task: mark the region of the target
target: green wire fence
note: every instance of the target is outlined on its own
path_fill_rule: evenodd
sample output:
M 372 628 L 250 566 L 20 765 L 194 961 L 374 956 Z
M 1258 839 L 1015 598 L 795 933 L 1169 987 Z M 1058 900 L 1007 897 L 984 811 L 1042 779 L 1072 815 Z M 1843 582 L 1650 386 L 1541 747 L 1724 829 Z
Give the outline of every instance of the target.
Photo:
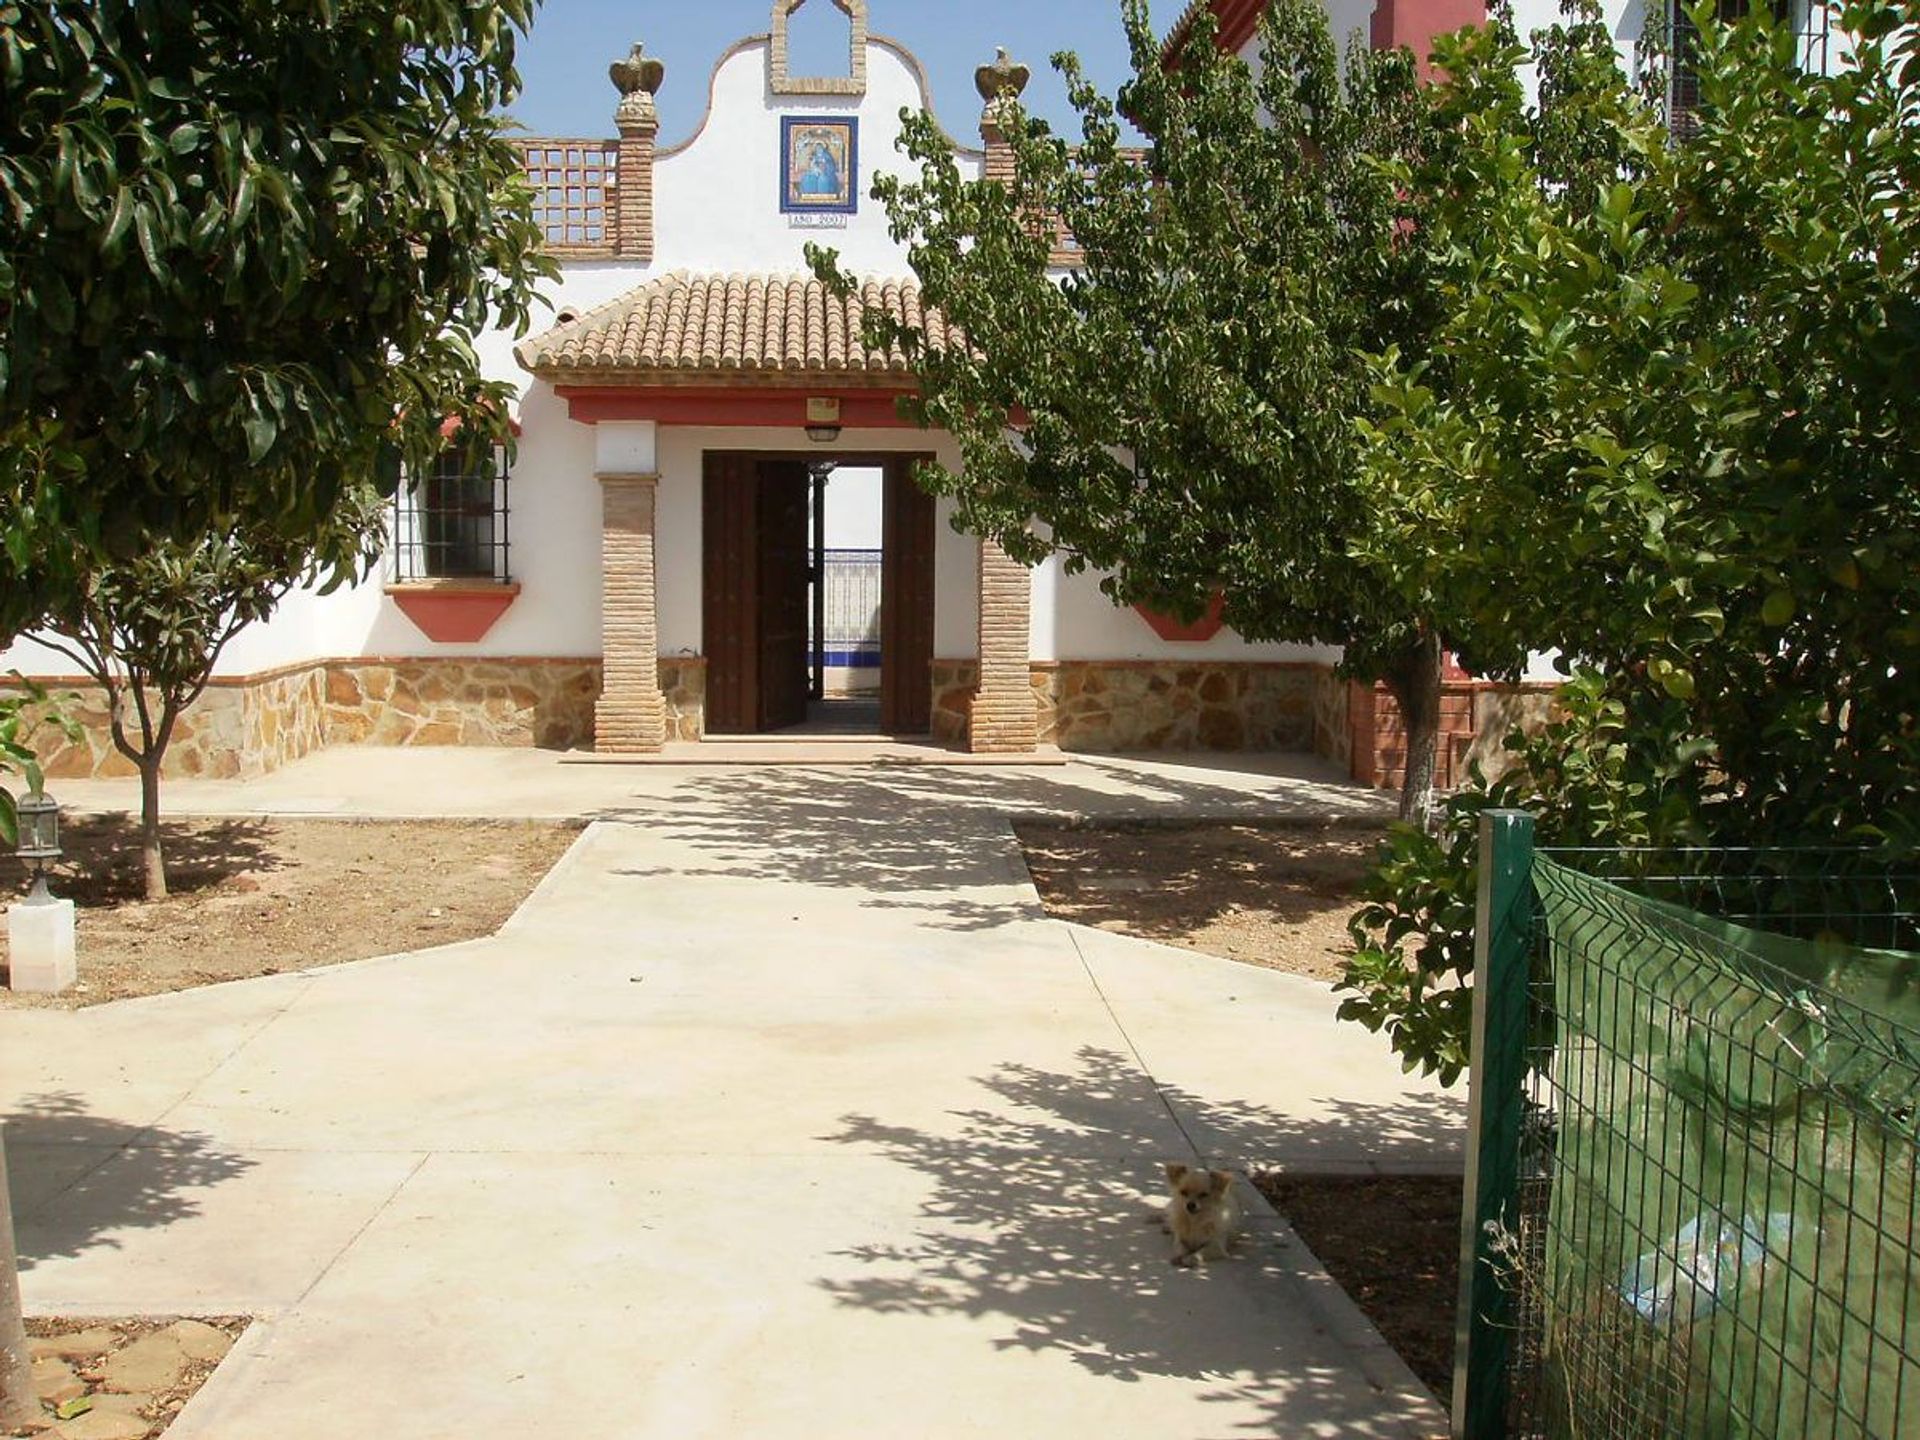
M 1530 816 L 1494 811 L 1482 821 L 1471 1110 L 1454 1433 L 1465 1437 L 1850 1437 L 1920 1437 L 1920 1236 L 1916 1160 L 1920 1129 L 1920 869 L 1837 848 L 1668 851 L 1533 848 Z

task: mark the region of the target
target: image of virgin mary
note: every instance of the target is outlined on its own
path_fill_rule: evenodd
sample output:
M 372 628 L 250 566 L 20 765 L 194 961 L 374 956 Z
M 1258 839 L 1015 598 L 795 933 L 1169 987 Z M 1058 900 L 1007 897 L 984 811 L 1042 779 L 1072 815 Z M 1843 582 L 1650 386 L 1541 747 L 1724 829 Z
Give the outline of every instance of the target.
M 797 182 L 799 195 L 830 200 L 840 200 L 845 196 L 840 166 L 827 145 L 816 141 L 808 147 L 807 163 Z

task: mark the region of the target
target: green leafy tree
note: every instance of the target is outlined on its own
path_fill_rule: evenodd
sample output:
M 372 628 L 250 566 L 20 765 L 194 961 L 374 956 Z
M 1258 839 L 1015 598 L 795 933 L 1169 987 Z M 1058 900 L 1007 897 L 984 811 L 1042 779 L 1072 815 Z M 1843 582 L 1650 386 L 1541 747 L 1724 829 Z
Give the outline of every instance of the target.
M 1920 371 L 1920 12 L 1910 0 L 1862 0 L 1843 11 L 1834 51 L 1852 58 L 1831 76 L 1802 71 L 1791 36 L 1762 8 L 1732 28 L 1699 15 L 1702 107 L 1686 144 L 1669 144 L 1658 115 L 1601 66 L 1560 66 L 1531 111 L 1515 80 L 1512 37 L 1468 32 L 1446 46 L 1436 103 L 1459 139 L 1425 176 L 1400 175 L 1436 200 L 1426 220 L 1454 303 L 1439 340 L 1449 368 L 1442 386 L 1405 355 L 1385 358 L 1363 464 L 1382 511 L 1402 518 L 1369 540 L 1373 559 L 1416 592 L 1449 596 L 1493 669 L 1544 643 L 1596 668 L 1566 692 L 1566 717 L 1544 737 L 1518 744 L 1519 773 L 1458 798 L 1440 837 L 1398 835 L 1359 918 L 1343 1013 L 1390 1032 L 1406 1059 L 1452 1078 L 1466 1059 L 1474 814 L 1488 802 L 1529 804 L 1549 840 L 1651 847 L 1854 843 L 1910 851 L 1920 842 L 1920 427 L 1913 380 Z M 1596 158 L 1584 187 L 1562 183 L 1527 142 L 1556 100 L 1580 106 Z M 1543 63 L 1570 54 L 1560 34 L 1538 41 Z M 1452 548 L 1418 543 L 1426 528 L 1458 537 Z
M 396 485 L 403 459 L 425 464 L 446 414 L 505 417 L 507 395 L 482 382 L 470 340 L 488 325 L 522 326 L 545 262 L 502 109 L 516 95 L 515 44 L 536 0 L 0 0 L 0 438 L 0 635 L 16 634 L 42 617 L 46 602 L 78 584 L 92 557 L 133 558 L 152 535 L 188 545 L 201 535 L 274 533 L 295 541 L 325 519 L 342 495 L 370 474 Z
M 1057 552 L 1070 572 L 1097 566 L 1111 598 L 1195 616 L 1220 592 L 1226 620 L 1248 639 L 1341 644 L 1350 674 L 1388 681 L 1413 731 L 1403 804 L 1421 804 L 1432 783 L 1443 634 L 1431 606 L 1387 582 L 1351 542 L 1371 525 L 1358 475 L 1356 418 L 1372 409 L 1365 356 L 1389 349 L 1423 356 L 1439 313 L 1413 203 L 1381 162 L 1419 163 L 1428 137 L 1411 55 L 1355 50 L 1345 74 L 1316 0 L 1276 0 L 1264 18 L 1258 71 L 1217 49 L 1215 17 L 1203 9 L 1175 69 L 1166 68 L 1144 0 L 1123 4 L 1134 74 L 1116 99 L 1098 93 L 1070 53 L 1056 56 L 1085 139 L 1073 146 L 1003 96 L 994 113 L 1015 159 L 1012 181 L 966 179 L 933 116 L 908 117 L 902 143 L 918 174 L 875 180 L 896 237 L 906 243 L 925 298 L 968 336 L 967 348 L 932 348 L 918 329 L 872 316 L 869 341 L 901 348 L 919 375 L 918 419 L 957 438 L 960 468 L 923 467 L 920 483 L 956 499 L 959 522 L 1030 563 Z M 1048 268 L 1060 232 L 1072 235 L 1079 264 L 1061 279 Z M 1130 148 L 1121 116 L 1145 135 L 1145 150 Z M 816 270 L 832 277 L 833 256 L 815 251 Z
M 328 519 L 307 539 L 291 540 L 266 526 L 231 530 L 195 541 L 156 543 L 137 557 L 90 569 L 50 616 L 48 629 L 36 638 L 71 659 L 105 694 L 113 745 L 138 768 L 141 785 L 141 839 L 144 892 L 149 900 L 166 896 L 167 883 L 160 825 L 160 782 L 165 756 L 182 714 L 201 696 L 226 645 L 247 625 L 267 619 L 284 595 L 297 586 L 322 581 L 323 589 L 351 578 L 375 562 L 384 541 L 383 504 L 373 487 L 365 482 L 338 498 Z
M 1533 647 L 1553 646 L 1618 678 L 1622 694 L 1653 691 L 1682 702 L 1705 748 L 1697 763 L 1723 777 L 1713 831 L 1730 839 L 1847 834 L 1911 812 L 1920 744 L 1920 411 L 1913 386 L 1920 371 L 1920 9 L 1911 0 L 1865 0 L 1844 10 L 1835 49 L 1852 60 L 1829 77 L 1800 69 L 1792 36 L 1763 7 L 1732 28 L 1703 16 L 1697 63 L 1703 102 L 1691 140 L 1668 145 L 1652 110 L 1622 111 L 1615 145 L 1636 158 L 1580 205 L 1509 138 L 1527 130 L 1510 47 L 1489 33 L 1463 38 L 1444 58 L 1460 78 L 1441 89 L 1441 109 L 1465 138 L 1421 188 L 1438 197 L 1429 219 L 1449 287 L 1461 295 L 1440 336 L 1449 371 L 1438 388 L 1406 357 L 1383 367 L 1380 392 L 1391 418 L 1373 430 L 1365 468 L 1385 510 L 1405 518 L 1372 545 L 1383 573 L 1407 577 L 1408 593 L 1452 596 L 1483 664 L 1504 669 Z M 1405 542 L 1427 525 L 1453 539 L 1446 547 Z M 1600 81 L 1601 101 L 1626 95 L 1623 81 Z

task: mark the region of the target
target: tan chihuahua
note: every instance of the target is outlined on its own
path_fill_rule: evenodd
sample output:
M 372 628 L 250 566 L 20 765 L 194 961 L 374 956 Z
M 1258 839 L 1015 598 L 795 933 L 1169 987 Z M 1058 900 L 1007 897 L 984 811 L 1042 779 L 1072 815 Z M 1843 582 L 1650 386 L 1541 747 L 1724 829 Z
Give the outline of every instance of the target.
M 1171 1194 L 1160 1223 L 1174 1241 L 1173 1265 L 1188 1266 L 1199 1260 L 1225 1258 L 1239 1227 L 1239 1208 L 1233 1192 L 1233 1178 L 1230 1170 L 1204 1169 L 1167 1161 L 1164 1166 Z

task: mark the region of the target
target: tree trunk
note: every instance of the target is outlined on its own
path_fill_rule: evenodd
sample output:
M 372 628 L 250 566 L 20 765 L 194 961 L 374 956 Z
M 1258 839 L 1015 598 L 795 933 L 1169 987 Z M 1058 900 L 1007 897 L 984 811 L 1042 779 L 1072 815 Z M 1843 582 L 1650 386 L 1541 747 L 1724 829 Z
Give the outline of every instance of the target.
M 1437 636 L 1425 636 L 1394 661 L 1384 678 L 1400 710 L 1406 738 L 1406 757 L 1399 812 L 1401 819 L 1426 830 L 1430 822 L 1437 765 L 1443 660 L 1442 648 Z
M 31 1358 L 24 1329 L 4 1143 L 5 1122 L 0 1122 L 0 1428 L 10 1430 L 43 1418 L 32 1380 Z
M 160 769 L 165 747 L 156 747 L 138 761 L 141 784 L 141 846 L 145 898 L 150 901 L 167 898 L 168 891 L 160 829 Z

